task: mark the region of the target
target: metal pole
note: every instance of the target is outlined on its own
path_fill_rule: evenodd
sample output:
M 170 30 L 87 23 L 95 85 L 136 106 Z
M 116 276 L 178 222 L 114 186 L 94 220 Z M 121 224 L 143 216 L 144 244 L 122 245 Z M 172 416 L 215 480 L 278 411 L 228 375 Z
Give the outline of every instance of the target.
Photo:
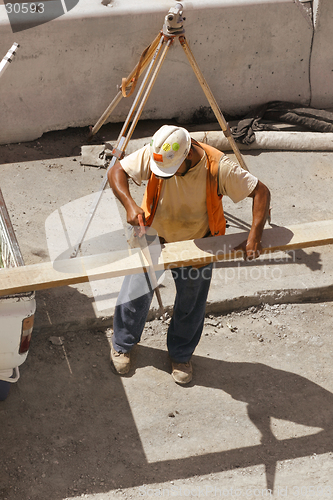
M 0 76 L 2 76 L 7 68 L 9 63 L 11 63 L 16 53 L 17 49 L 20 46 L 16 43 L 14 43 L 0 63 Z

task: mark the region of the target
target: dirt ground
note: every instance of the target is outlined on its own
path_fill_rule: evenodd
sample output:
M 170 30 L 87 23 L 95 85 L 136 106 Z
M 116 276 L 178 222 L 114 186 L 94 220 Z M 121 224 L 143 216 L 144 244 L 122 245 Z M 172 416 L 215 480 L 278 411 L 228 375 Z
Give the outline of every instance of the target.
M 141 342 L 133 352 L 133 368 L 128 376 L 120 378 L 112 371 L 109 359 L 110 328 L 39 330 L 34 336 L 28 358 L 21 368 L 21 378 L 11 389 L 8 399 L 0 405 L 0 500 L 58 500 L 83 498 L 98 500 L 170 497 L 207 498 L 331 498 L 333 494 L 333 387 L 331 372 L 333 352 L 332 328 L 333 302 L 293 304 L 264 304 L 239 311 L 207 316 L 202 339 L 193 357 L 194 379 L 186 388 L 172 382 L 166 347 L 167 321 L 156 319 L 147 323 Z M 65 132 L 53 132 L 32 143 L 0 146 L 0 174 L 1 184 L 26 263 L 38 263 L 48 258 L 40 233 L 47 215 L 58 205 L 69 202 L 65 196 L 56 200 L 52 198 L 52 182 L 75 183 L 76 196 L 85 195 L 86 186 L 75 177 L 80 158 L 80 147 L 87 142 L 87 130 L 77 129 Z M 105 126 L 93 142 L 98 143 L 116 136 L 118 127 Z M 86 168 L 87 178 L 99 181 L 105 172 L 95 168 Z M 63 305 L 59 296 L 51 311 L 60 317 Z M 147 136 L 159 126 L 155 124 L 144 124 Z M 35 195 L 32 185 L 41 182 L 40 196 Z M 30 193 L 37 199 L 27 204 Z M 32 214 L 37 223 L 31 224 Z
M 255 306 L 247 310 L 206 318 L 203 337 L 193 358 L 194 379 L 187 387 L 176 386 L 169 374 L 170 367 L 165 345 L 167 324 L 159 319 L 147 323 L 142 341 L 134 351 L 134 367 L 128 376 L 121 378 L 113 373 L 109 361 L 109 329 L 59 333 L 63 342 L 47 333 L 35 336 L 27 362 L 22 366 L 20 382 L 12 387 L 10 396 L 0 407 L 0 491 L 2 500 L 59 500 L 84 497 L 93 499 L 200 496 L 208 498 L 241 496 L 245 497 L 330 498 L 332 494 L 333 442 L 333 404 L 331 372 L 333 345 L 331 330 L 333 311 L 332 303 Z

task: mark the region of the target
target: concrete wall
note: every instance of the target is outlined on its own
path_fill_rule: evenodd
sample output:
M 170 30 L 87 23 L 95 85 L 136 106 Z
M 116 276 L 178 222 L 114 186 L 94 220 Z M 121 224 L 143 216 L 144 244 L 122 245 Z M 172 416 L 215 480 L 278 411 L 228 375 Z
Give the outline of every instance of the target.
M 315 0 L 314 4 L 315 20 L 315 29 L 313 43 L 311 62 L 311 76 L 312 106 L 320 108 L 333 108 L 333 4 L 332 0 Z
M 13 34 L 7 16 L 4 5 L 0 5 L 1 58 L 15 41 L 20 44 L 17 56 L 0 80 L 0 143 L 19 142 L 37 138 L 47 131 L 94 124 L 114 97 L 122 78 L 128 75 L 138 61 L 142 51 L 155 37 L 163 26 L 164 17 L 175 2 L 162 0 L 112 0 L 108 6 L 101 5 L 101 0 L 80 0 L 76 6 L 65 15 L 47 23 Z M 243 114 L 256 105 L 273 100 L 293 101 L 307 105 L 310 101 L 309 69 L 313 29 L 295 0 L 183 0 L 186 37 L 196 59 L 223 112 L 233 116 Z M 196 111 L 209 109 L 209 105 L 181 47 L 177 40 L 170 50 L 142 115 L 146 119 L 172 119 L 190 120 Z M 109 119 L 113 122 L 124 121 L 132 101 L 130 97 L 122 100 Z M 325 0 L 326 10 L 333 11 L 333 0 Z M 327 103 L 333 92 L 327 88 Z M 327 58 L 324 52 L 320 60 Z

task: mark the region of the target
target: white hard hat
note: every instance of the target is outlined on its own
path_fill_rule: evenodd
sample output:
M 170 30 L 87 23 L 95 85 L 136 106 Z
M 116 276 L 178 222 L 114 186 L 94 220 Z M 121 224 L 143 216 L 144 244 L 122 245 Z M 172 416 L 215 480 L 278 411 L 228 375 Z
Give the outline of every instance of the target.
M 189 153 L 191 145 L 191 139 L 189 133 L 186 129 L 176 126 L 164 125 L 155 133 L 150 144 L 150 167 L 153 173 L 158 176 L 165 177 L 174 175 Z

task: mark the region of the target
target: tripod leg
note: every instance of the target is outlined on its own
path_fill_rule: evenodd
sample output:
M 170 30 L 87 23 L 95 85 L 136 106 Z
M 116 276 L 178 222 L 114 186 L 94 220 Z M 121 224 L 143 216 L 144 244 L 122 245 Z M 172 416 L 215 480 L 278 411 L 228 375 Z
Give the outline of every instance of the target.
M 144 70 L 151 60 L 155 52 L 161 38 L 160 32 L 158 35 L 147 49 L 145 49 L 147 52 L 144 61 L 140 61 L 135 67 L 129 75 L 126 80 L 126 86 L 132 85 L 132 80 L 135 75 L 138 71 L 138 77 L 141 75 Z M 101 127 L 121 100 L 123 96 L 122 92 L 120 89 L 113 100 L 96 123 L 89 134 L 89 138 L 96 134 Z M 141 62 L 141 65 L 139 71 L 136 70 Z
M 105 175 L 99 189 L 95 194 L 96 196 L 80 234 L 78 241 L 74 247 L 72 252 L 70 256 L 72 259 L 76 257 L 80 249 L 84 239 L 90 226 L 91 221 L 95 214 L 100 202 L 105 188 L 108 182 L 107 173 Z M 113 166 L 116 160 L 116 157 L 113 157 L 109 167 Z
M 98 131 L 105 122 L 109 116 L 121 100 L 123 96 L 121 91 L 118 91 L 118 92 L 113 100 L 91 130 L 89 134 L 89 138 L 93 137 Z
M 238 147 L 234 139 L 231 134 L 230 128 L 223 115 L 197 63 L 192 53 L 186 40 L 185 36 L 180 36 L 179 39 L 181 45 L 185 52 L 195 74 L 202 88 L 219 123 L 223 132 L 229 143 L 241 167 L 248 171 L 249 171 L 248 167 L 247 167 Z

